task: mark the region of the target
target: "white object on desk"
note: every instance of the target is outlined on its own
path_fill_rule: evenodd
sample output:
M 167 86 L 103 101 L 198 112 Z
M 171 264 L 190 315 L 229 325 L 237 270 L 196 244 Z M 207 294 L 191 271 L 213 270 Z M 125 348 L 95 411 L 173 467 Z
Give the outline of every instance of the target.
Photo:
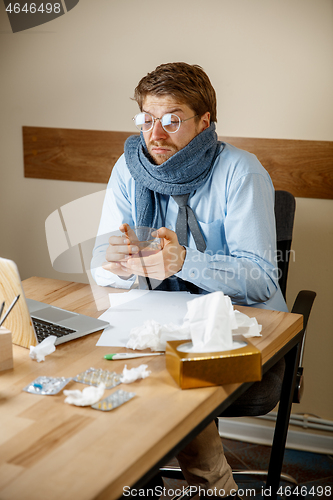
M 110 326 L 104 330 L 96 345 L 99 346 L 114 346 L 125 347 L 129 339 L 131 329 L 140 326 L 147 320 L 154 320 L 161 324 L 167 324 L 171 322 L 176 325 L 182 326 L 187 309 L 187 302 L 194 299 L 196 296 L 186 292 L 171 292 L 143 290 L 132 290 L 127 293 L 114 293 L 110 294 L 110 299 L 111 307 L 98 318 L 110 322 Z
M 30 351 L 29 355 L 31 359 L 35 360 L 38 362 L 45 361 L 45 356 L 46 356 L 52 353 L 56 350 L 55 343 L 57 339 L 58 338 L 54 335 L 49 335 L 51 336 L 46 337 L 41 343 L 36 346 L 30 346 Z
M 103 397 L 105 388 L 105 383 L 100 383 L 97 387 L 91 386 L 84 388 L 82 391 L 78 390 L 65 390 L 63 391 L 66 398 L 64 401 L 66 403 L 78 406 L 89 406 L 96 403 Z
M 134 381 L 148 377 L 151 373 L 151 372 L 152 371 L 148 370 L 148 365 L 144 364 L 143 364 L 138 367 L 134 367 L 130 369 L 127 369 L 127 365 L 126 364 L 124 368 L 121 377 L 121 382 L 125 384 L 133 383 Z

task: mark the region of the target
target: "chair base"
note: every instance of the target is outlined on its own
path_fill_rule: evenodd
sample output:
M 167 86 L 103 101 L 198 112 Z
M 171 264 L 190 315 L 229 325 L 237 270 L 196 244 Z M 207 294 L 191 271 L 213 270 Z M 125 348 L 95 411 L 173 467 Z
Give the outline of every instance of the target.
M 232 470 L 233 476 L 260 476 L 267 477 L 268 473 L 268 471 L 255 470 Z M 280 473 L 280 480 L 283 481 L 288 482 L 295 485 L 297 487 L 298 483 L 293 477 L 288 474 L 284 473 Z
M 160 468 L 160 473 L 162 477 L 171 478 L 169 479 L 185 480 L 180 467 L 175 466 L 165 466 Z M 233 476 L 258 476 L 267 477 L 269 471 L 255 470 L 232 470 Z M 296 486 L 298 485 L 297 481 L 291 476 L 285 473 L 280 473 L 280 480 L 293 484 Z

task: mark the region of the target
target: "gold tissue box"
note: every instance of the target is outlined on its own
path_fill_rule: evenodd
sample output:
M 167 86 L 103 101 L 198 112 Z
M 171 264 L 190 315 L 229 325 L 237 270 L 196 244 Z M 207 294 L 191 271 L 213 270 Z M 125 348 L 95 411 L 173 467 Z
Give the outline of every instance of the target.
M 200 353 L 182 352 L 178 350 L 179 346 L 190 343 L 188 340 L 174 341 L 170 341 L 166 343 L 166 368 L 177 383 L 182 389 L 186 389 L 219 385 L 257 381 L 261 380 L 262 375 L 261 358 L 261 351 L 252 345 L 250 341 L 242 336 L 237 336 L 236 341 L 246 345 L 235 349 L 225 351 Z

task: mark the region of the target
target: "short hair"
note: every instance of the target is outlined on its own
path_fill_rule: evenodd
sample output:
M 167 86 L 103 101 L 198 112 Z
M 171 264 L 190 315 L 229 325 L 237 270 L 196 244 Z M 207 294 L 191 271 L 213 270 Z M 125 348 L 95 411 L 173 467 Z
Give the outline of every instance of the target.
M 211 122 L 217 122 L 217 114 L 216 93 L 207 75 L 201 67 L 197 65 L 192 65 L 182 62 L 174 62 L 160 65 L 154 70 L 141 79 L 134 92 L 134 99 L 138 104 L 142 112 L 143 102 L 148 94 L 159 96 L 169 95 L 179 99 L 180 102 L 187 105 L 200 117 L 209 110 Z

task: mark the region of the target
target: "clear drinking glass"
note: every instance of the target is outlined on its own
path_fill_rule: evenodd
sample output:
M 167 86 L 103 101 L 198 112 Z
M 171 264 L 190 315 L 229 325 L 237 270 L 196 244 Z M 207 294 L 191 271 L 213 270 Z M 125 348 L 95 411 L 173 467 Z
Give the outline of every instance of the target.
M 145 257 L 156 253 L 161 250 L 161 239 L 152 235 L 157 229 L 143 226 L 136 227 L 130 228 L 128 232 L 123 233 L 128 240 L 130 245 L 135 245 L 139 247 L 139 253 L 140 257 Z M 136 254 L 132 254 L 133 258 Z

